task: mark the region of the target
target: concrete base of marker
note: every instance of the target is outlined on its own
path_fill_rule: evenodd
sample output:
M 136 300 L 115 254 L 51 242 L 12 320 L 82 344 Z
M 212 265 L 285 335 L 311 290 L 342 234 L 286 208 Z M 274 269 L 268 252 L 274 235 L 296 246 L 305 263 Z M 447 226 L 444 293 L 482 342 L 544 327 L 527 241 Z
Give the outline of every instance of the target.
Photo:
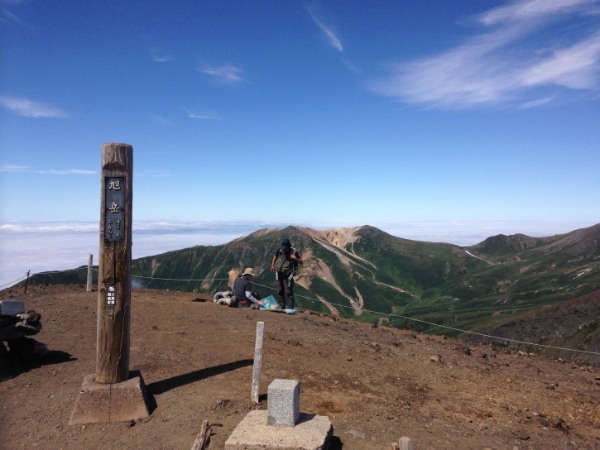
M 95 382 L 95 374 L 88 375 L 84 379 L 82 387 L 77 399 L 69 421 L 69 425 L 80 424 L 121 422 L 149 417 L 149 410 L 144 382 L 139 372 L 131 372 L 129 379 L 121 383 L 105 384 Z
M 333 434 L 333 427 L 328 417 L 301 413 L 297 424 L 293 427 L 281 427 L 271 426 L 267 424 L 268 411 L 262 410 L 256 410 L 249 412 L 232 433 L 225 443 L 225 450 L 263 450 L 267 449 L 278 450 L 327 450 Z

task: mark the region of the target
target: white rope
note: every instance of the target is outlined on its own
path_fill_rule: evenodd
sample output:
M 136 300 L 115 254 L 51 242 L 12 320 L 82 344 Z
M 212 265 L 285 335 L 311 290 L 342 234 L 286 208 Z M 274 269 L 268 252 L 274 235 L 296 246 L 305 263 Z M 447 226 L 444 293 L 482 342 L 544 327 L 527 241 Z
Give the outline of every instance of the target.
M 594 355 L 600 355 L 600 352 L 573 349 L 569 348 L 547 345 L 501 337 L 486 334 L 443 325 L 419 319 L 392 313 L 388 314 L 363 308 L 363 311 L 383 316 L 402 318 L 410 321 L 417 322 L 458 332 L 464 333 L 501 341 L 510 342 L 518 344 L 529 345 L 544 348 L 568 351 L 579 353 Z M 349 309 L 354 309 L 350 306 L 330 302 L 331 305 Z M 297 294 L 293 295 L 313 301 L 321 302 L 316 298 L 311 298 Z M 253 284 L 275 290 L 275 289 L 253 282 Z
M 23 280 L 27 278 L 27 276 L 25 275 L 13 281 L 0 286 L 0 289 L 4 289 L 3 288 L 17 283 L 18 282 Z
M 550 349 L 560 350 L 593 355 L 600 355 L 600 352 L 581 350 L 549 345 L 540 344 L 532 342 L 500 337 L 443 325 L 415 318 L 392 313 L 385 313 L 362 308 L 363 311 L 378 315 L 389 317 L 395 317 L 407 320 L 445 329 L 501 341 Z M 137 278 L 164 281 L 190 282 L 217 281 L 228 281 L 228 278 L 181 279 L 159 278 L 135 275 L 132 275 L 133 278 Z M 293 294 L 297 297 L 300 297 L 315 302 L 322 302 L 317 298 L 304 296 L 300 294 Z M 255 285 L 275 291 L 277 290 L 272 287 L 253 282 Z M 343 308 L 351 309 L 353 307 L 336 303 L 329 304 Z M 80 270 L 87 269 L 87 267 L 83 267 L 74 270 Z M 42 272 L 43 273 L 55 273 L 60 271 Z M 18 281 L 26 277 L 22 277 Z
M 136 275 L 132 275 L 132 278 L 137 278 L 153 280 L 165 281 L 188 282 L 201 282 L 210 280 L 215 281 L 227 281 L 230 279 L 226 278 L 215 278 L 193 279 L 177 279 L 161 278 L 151 277 Z
M 132 278 L 153 280 L 164 281 L 188 282 L 201 282 L 210 280 L 215 281 L 228 281 L 228 278 L 215 278 L 193 279 L 182 279 L 162 278 L 152 277 L 137 275 L 131 275 Z M 98 273 L 98 268 L 93 266 L 92 270 Z

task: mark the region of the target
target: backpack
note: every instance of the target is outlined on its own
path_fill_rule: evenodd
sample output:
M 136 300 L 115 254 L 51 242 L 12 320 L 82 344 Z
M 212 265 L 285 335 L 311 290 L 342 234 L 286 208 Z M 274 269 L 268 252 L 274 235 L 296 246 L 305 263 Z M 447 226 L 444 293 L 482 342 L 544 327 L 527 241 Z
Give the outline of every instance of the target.
M 298 265 L 297 261 L 291 259 L 292 252 L 297 254 L 297 250 L 292 247 L 281 247 L 277 252 L 276 260 L 274 266 L 275 272 L 279 272 L 283 273 L 286 277 L 294 273 L 297 269 Z

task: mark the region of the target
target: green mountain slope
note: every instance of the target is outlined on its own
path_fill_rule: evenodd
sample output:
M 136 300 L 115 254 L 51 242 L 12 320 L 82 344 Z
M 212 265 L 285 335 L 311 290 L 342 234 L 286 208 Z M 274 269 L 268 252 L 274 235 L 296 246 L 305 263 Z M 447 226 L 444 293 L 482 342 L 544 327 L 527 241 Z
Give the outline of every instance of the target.
M 600 290 L 600 225 L 553 237 L 534 238 L 519 234 L 511 236 L 497 235 L 471 247 L 408 240 L 392 236 L 371 226 L 322 230 L 289 226 L 282 229 L 264 229 L 220 246 L 198 246 L 134 260 L 132 266 L 135 286 L 159 289 L 178 290 L 210 294 L 230 286 L 245 267 L 253 267 L 257 275 L 254 280 L 255 286 L 262 295 L 274 294 L 274 278 L 269 269 L 272 256 L 284 238 L 289 238 L 306 261 L 296 276 L 297 303 L 300 308 L 328 312 L 367 321 L 386 320 L 390 325 L 434 333 L 459 334 L 461 330 L 483 331 L 509 323 L 524 314 L 580 297 Z M 48 277 L 37 276 L 30 282 L 50 282 Z M 76 278 L 72 282 L 81 282 L 81 270 Z M 60 280 L 65 283 L 66 276 L 63 271 Z

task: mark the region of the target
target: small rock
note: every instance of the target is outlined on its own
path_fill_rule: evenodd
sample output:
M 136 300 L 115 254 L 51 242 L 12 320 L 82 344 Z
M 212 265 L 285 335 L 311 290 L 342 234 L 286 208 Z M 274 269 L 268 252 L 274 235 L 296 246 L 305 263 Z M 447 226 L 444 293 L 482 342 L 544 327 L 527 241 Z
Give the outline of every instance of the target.
M 374 342 L 366 344 L 374 351 L 377 352 L 377 353 L 381 351 L 381 345 L 375 342 Z
M 519 430 L 515 430 L 513 433 L 516 437 L 522 440 L 529 440 L 530 438 L 530 434 L 526 431 L 528 430 L 521 429 Z
M 570 432 L 570 428 L 564 419 L 561 418 L 554 424 L 555 428 L 556 428 L 568 434 Z
M 232 401 L 228 399 L 220 399 L 222 400 L 218 400 L 214 407 L 215 410 L 224 409 L 228 408 L 228 407 L 232 406 Z
M 544 416 L 540 415 L 538 419 L 539 424 L 543 427 L 546 428 L 547 428 L 549 424 L 547 419 Z
M 440 363 L 442 359 L 443 358 L 439 355 L 432 355 L 431 357 L 430 355 L 429 361 L 436 363 Z
M 366 434 L 362 432 L 353 429 L 349 431 L 348 430 L 348 434 L 353 437 L 359 439 L 366 439 Z

